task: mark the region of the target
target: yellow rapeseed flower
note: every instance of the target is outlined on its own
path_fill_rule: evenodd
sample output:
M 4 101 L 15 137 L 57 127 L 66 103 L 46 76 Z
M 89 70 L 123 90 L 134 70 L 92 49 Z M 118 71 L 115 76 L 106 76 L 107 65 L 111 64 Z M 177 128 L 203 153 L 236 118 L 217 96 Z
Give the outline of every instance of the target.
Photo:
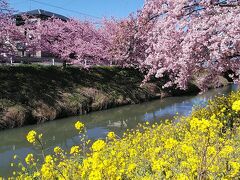
M 240 112 L 240 100 L 236 101 L 235 101 L 232 106 L 232 108 L 233 110 L 238 112 L 239 110 Z
M 58 146 L 57 145 L 54 149 L 55 154 L 59 154 L 63 152 L 63 150 Z
M 75 128 L 80 131 L 83 131 L 85 126 L 84 125 L 82 122 L 78 121 L 75 123 Z
M 95 141 L 92 145 L 92 150 L 95 151 L 99 151 L 103 149 L 106 145 L 106 143 L 102 140 L 99 140 Z
M 36 135 L 37 135 L 36 131 L 32 130 L 27 134 L 27 135 L 26 137 L 27 141 L 33 144 L 36 142 Z
M 129 172 L 133 171 L 136 167 L 136 164 L 135 163 L 131 163 L 130 165 L 129 163 L 128 170 Z
M 80 151 L 80 147 L 78 146 L 73 146 L 72 148 L 71 146 L 70 154 L 78 154 Z
M 73 146 L 68 154 L 58 155 L 61 151 L 60 147 L 54 147 L 54 156 L 46 156 L 45 161 L 37 166 L 37 169 L 31 168 L 32 164 L 16 174 L 17 179 L 91 179 L 141 179 L 145 180 L 160 179 L 170 179 L 183 180 L 200 178 L 201 179 L 238 179 L 240 172 L 240 155 L 239 151 L 240 143 L 239 139 L 240 135 L 239 118 L 234 112 L 238 111 L 238 99 L 240 99 L 240 92 L 234 93 L 228 98 L 224 97 L 213 99 L 206 108 L 196 108 L 189 117 L 180 117 L 174 122 L 170 121 L 157 123 L 150 126 L 145 123 L 139 126 L 134 130 L 127 130 L 121 139 L 112 141 L 108 140 L 116 136 L 114 132 L 109 132 L 107 136 L 107 141 L 101 140 L 98 140 L 93 143 L 90 151 L 86 149 L 86 154 L 83 160 L 74 155 L 81 153 L 79 146 Z M 84 129 L 84 125 L 80 122 L 74 125 L 80 132 Z M 232 121 L 237 125 L 229 127 L 227 123 Z M 82 142 L 88 142 L 82 145 L 89 144 L 85 135 Z M 40 138 L 32 132 L 33 137 Z M 35 162 L 42 162 L 35 160 Z M 27 170 L 31 169 L 33 172 Z
M 26 164 L 28 164 L 28 165 L 32 163 L 34 161 L 34 157 L 33 154 L 28 154 L 25 159 Z
M 53 159 L 51 155 L 47 155 L 45 158 L 45 163 L 50 164 L 54 163 L 53 162 Z
M 117 138 L 116 137 L 116 136 L 114 132 L 110 132 L 107 134 L 107 138 L 110 140 Z

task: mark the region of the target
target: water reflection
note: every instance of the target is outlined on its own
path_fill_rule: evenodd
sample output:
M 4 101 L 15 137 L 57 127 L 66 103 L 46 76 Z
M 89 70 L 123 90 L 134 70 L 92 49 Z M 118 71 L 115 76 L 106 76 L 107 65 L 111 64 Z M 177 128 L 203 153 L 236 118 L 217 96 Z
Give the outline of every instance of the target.
M 24 157 L 30 152 L 34 150 L 30 144 L 24 139 L 29 130 L 33 129 L 44 134 L 44 139 L 46 142 L 45 146 L 48 151 L 51 151 L 53 147 L 58 145 L 65 149 L 67 149 L 74 144 L 78 144 L 79 140 L 78 134 L 74 128 L 74 123 L 78 120 L 83 121 L 86 125 L 88 131 L 87 136 L 91 139 L 104 138 L 109 131 L 115 131 L 120 137 L 125 130 L 134 128 L 139 123 L 147 121 L 154 122 L 160 122 L 160 119 L 168 119 L 173 117 L 177 112 L 181 115 L 188 115 L 191 111 L 193 106 L 198 105 L 204 105 L 207 101 L 209 99 L 219 94 L 226 94 L 239 88 L 237 87 L 239 86 L 234 85 L 223 88 L 212 90 L 200 95 L 196 96 L 171 97 L 161 100 L 152 101 L 152 102 L 135 105 L 131 105 L 93 113 L 86 115 L 61 119 L 61 120 L 51 122 L 40 125 L 29 126 L 17 129 L 8 130 L 0 132 L 1 141 L 0 142 L 0 176 L 8 176 L 12 168 L 9 165 L 14 154 L 18 154 L 19 156 Z

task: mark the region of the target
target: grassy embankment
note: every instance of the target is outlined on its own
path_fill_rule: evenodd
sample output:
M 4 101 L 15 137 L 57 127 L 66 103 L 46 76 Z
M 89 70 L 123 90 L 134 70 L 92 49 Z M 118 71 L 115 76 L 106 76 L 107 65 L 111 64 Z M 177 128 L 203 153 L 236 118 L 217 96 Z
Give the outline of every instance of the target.
M 35 124 L 63 117 L 88 113 L 88 112 L 106 109 L 122 105 L 139 103 L 153 99 L 162 98 L 168 96 L 187 94 L 196 94 L 200 91 L 195 83 L 190 84 L 190 88 L 186 91 L 167 89 L 163 90 L 161 87 L 163 82 L 159 80 L 157 81 L 148 83 L 141 87 L 140 86 L 143 79 L 143 74 L 136 70 L 132 69 L 123 69 L 116 67 L 97 67 L 86 70 L 70 67 L 63 69 L 61 67 L 30 65 L 16 66 L 17 67 L 4 66 L 0 67 L 0 129 L 18 127 L 29 124 Z

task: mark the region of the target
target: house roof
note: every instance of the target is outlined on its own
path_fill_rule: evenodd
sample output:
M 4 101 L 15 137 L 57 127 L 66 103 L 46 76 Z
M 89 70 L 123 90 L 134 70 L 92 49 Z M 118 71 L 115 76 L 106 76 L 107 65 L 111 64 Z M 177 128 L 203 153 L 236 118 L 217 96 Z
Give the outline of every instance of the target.
M 28 12 L 22 12 L 14 15 L 14 17 L 18 17 L 22 15 L 34 16 L 48 18 L 53 17 L 58 18 L 64 21 L 66 21 L 70 19 L 62 15 L 48 11 L 40 9 L 35 9 L 37 10 L 26 11 Z

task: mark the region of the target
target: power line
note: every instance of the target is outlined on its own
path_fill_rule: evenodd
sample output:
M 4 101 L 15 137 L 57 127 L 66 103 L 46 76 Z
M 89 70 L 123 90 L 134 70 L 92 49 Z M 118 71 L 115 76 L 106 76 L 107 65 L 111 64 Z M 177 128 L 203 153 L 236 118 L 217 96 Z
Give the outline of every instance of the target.
M 26 2 L 26 0 L 19 0 L 15 1 L 9 2 L 9 4 L 14 5 L 23 4 L 21 3 Z
M 84 13 L 74 10 L 67 9 L 62 7 L 46 3 L 35 0 L 30 0 L 33 2 L 44 5 L 60 9 L 66 11 L 73 12 L 77 14 L 79 14 L 85 16 L 91 17 L 97 19 L 102 19 L 102 18 L 88 14 Z
M 29 0 L 29 10 L 31 10 L 32 2 L 33 1 Z
M 67 0 L 68 1 L 63 4 L 61 4 L 62 7 L 66 7 L 65 6 L 70 4 L 70 2 L 71 1 L 71 2 L 72 4 L 73 2 L 72 1 L 75 1 L 73 0 Z

